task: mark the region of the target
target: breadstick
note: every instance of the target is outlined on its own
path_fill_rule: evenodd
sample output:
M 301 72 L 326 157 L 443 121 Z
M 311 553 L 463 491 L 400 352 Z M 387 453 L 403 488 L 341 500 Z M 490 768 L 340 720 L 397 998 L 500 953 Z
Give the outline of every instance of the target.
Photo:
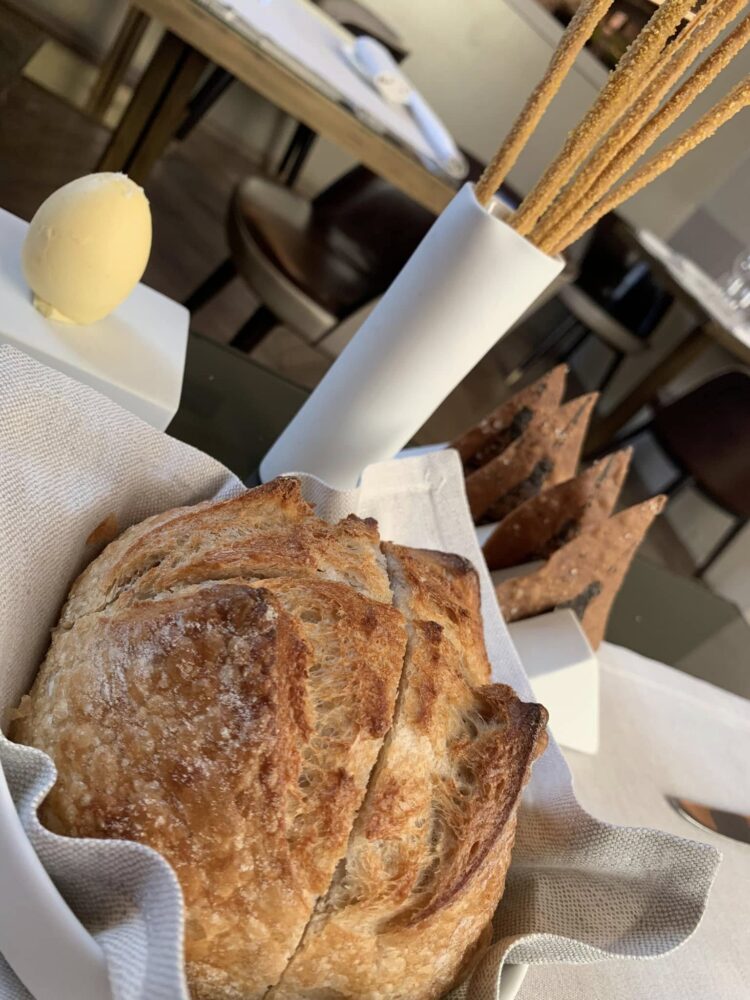
M 551 228 L 536 241 L 540 247 L 547 248 L 560 242 L 577 223 L 613 186 L 651 146 L 656 139 L 681 115 L 692 102 L 719 74 L 742 48 L 750 42 L 750 13 L 738 25 L 702 63 L 669 100 L 645 125 L 610 162 L 558 226 Z
M 693 27 L 686 41 L 679 45 L 675 42 L 676 50 L 666 64 L 658 71 L 646 90 L 601 142 L 588 161 L 542 217 L 530 235 L 536 243 L 543 244 L 549 242 L 550 236 L 564 217 L 576 217 L 576 205 L 585 197 L 592 204 L 603 192 L 600 188 L 593 199 L 588 199 L 587 192 L 613 159 L 642 128 L 667 94 L 698 55 L 714 41 L 725 27 L 732 21 L 746 4 L 746 0 L 720 0 L 704 6 L 693 21 Z
M 563 237 L 557 245 L 550 248 L 549 252 L 559 253 L 581 236 L 603 216 L 617 207 L 671 167 L 684 155 L 710 137 L 724 124 L 742 110 L 750 105 L 750 74 L 689 129 L 644 165 L 628 180 L 622 183 L 587 211 L 576 227 Z
M 487 205 L 506 177 L 544 113 L 556 94 L 579 53 L 591 36 L 600 19 L 611 5 L 614 0 L 584 0 L 567 26 L 548 65 L 544 75 L 530 95 L 508 134 L 481 176 L 476 186 L 476 196 L 480 204 Z
M 603 134 L 619 116 L 632 98 L 643 85 L 644 75 L 649 72 L 660 55 L 667 40 L 691 8 L 694 0 L 665 0 L 623 55 L 606 84 L 581 122 L 570 134 L 561 151 L 553 161 L 510 220 L 510 224 L 522 235 L 528 234 L 562 187 L 591 152 Z

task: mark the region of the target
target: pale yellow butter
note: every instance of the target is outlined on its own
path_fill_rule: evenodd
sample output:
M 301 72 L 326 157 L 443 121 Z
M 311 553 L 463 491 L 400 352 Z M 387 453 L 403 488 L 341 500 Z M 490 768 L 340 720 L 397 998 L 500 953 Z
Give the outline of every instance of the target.
M 152 230 L 149 203 L 142 189 L 123 174 L 99 173 L 77 179 L 55 191 L 40 207 L 31 221 L 22 252 L 23 272 L 32 291 L 35 307 L 48 318 L 68 323 L 89 324 L 104 317 L 127 297 L 143 275 L 150 254 Z

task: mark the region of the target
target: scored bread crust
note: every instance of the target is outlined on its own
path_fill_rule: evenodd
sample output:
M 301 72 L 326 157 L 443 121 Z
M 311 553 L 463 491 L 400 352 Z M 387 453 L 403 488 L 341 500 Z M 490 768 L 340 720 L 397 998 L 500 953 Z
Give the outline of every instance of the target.
M 545 744 L 546 711 L 540 706 L 521 703 L 509 686 L 494 684 L 475 686 L 477 651 L 468 646 L 460 618 L 454 622 L 445 610 L 453 607 L 456 586 L 464 592 L 466 615 L 479 617 L 478 579 L 463 560 L 385 543 L 384 547 L 394 585 L 396 607 L 406 615 L 409 635 L 406 664 L 392 728 L 387 737 L 352 832 L 345 860 L 308 926 L 301 945 L 268 1000 L 353 997 L 369 1000 L 429 1000 L 449 991 L 466 968 L 502 894 L 514 837 L 517 807 L 533 761 Z M 436 562 L 442 564 L 442 575 L 435 576 Z
M 382 556 L 378 548 L 379 536 L 375 522 L 351 516 L 332 526 L 316 517 L 313 510 L 302 497 L 298 479 L 280 478 L 228 500 L 178 508 L 153 516 L 125 531 L 101 553 L 75 581 L 61 616 L 60 625 L 67 628 L 81 616 L 103 608 L 125 592 L 133 598 L 152 597 L 174 587 L 209 579 L 275 577 L 288 575 L 318 577 L 346 583 L 375 600 L 389 603 L 391 598 Z
M 470 959 L 503 891 L 520 791 L 544 739 L 544 709 L 522 704 L 508 687 L 489 684 L 490 667 L 484 646 L 477 574 L 458 556 L 380 544 L 376 524 L 352 516 L 333 526 L 319 520 L 302 498 L 298 482 L 285 478 L 231 500 L 166 512 L 126 531 L 96 559 L 75 584 L 34 686 L 17 711 L 11 736 L 51 754 L 59 779 L 39 811 L 44 822 L 64 835 L 127 838 L 147 843 L 170 860 L 182 885 L 186 906 L 185 951 L 193 1000 L 255 1000 L 275 986 L 274 996 L 434 997 L 450 987 Z M 339 914 L 329 927 L 336 953 L 304 965 L 326 911 Z M 342 964 L 350 966 L 343 993 L 331 984 Z M 295 976 L 306 967 L 316 978 L 289 992 Z
M 301 935 L 317 898 L 325 891 L 341 856 L 380 746 L 390 724 L 405 647 L 404 623 L 394 609 L 358 595 L 349 586 L 321 581 L 280 579 L 256 584 L 233 581 L 202 584 L 153 601 L 134 602 L 82 617 L 71 629 L 58 631 L 31 694 L 21 706 L 12 737 L 48 752 L 58 768 L 58 780 L 39 813 L 47 826 L 66 835 L 133 839 L 153 846 L 173 865 L 183 888 L 187 912 L 185 943 L 190 985 L 196 998 L 261 997 L 280 976 Z

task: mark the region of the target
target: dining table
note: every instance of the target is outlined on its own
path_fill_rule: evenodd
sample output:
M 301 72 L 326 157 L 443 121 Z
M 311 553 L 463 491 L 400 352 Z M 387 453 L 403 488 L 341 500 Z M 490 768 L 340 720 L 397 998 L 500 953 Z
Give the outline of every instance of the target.
M 651 231 L 630 226 L 621 221 L 619 230 L 638 258 L 648 264 L 656 281 L 671 294 L 693 317 L 694 325 L 612 409 L 593 426 L 586 446 L 592 454 L 604 447 L 644 407 L 654 403 L 662 389 L 714 344 L 720 344 L 739 364 L 750 365 L 750 319 L 735 307 L 719 283 L 688 257 L 680 253 Z
M 703 582 L 679 576 L 646 558 L 636 556 L 615 603 L 604 642 L 598 652 L 600 693 L 600 748 L 595 755 L 565 749 L 581 805 L 596 816 L 618 824 L 655 827 L 715 845 L 724 855 L 703 921 L 691 939 L 677 951 L 656 961 L 614 961 L 585 965 L 531 966 L 516 995 L 517 1000 L 621 1000 L 651 997 L 667 1000 L 736 1000 L 750 995 L 750 846 L 689 823 L 672 808 L 667 797 L 673 795 L 750 816 L 750 683 L 747 674 L 750 625 L 734 605 L 713 593 Z M 250 485 L 258 482 L 257 467 L 264 453 L 307 398 L 308 392 L 232 348 L 193 332 L 189 340 L 182 401 L 168 432 L 219 459 Z
M 290 51 L 279 43 L 279 33 L 270 38 L 263 28 L 238 15 L 236 7 L 216 0 L 133 0 L 91 96 L 100 111 L 125 75 L 148 23 L 156 20 L 164 29 L 163 35 L 95 169 L 102 171 L 123 171 L 142 184 L 184 120 L 193 94 L 210 66 L 220 67 L 284 112 L 328 140 L 437 215 L 453 196 L 460 182 L 429 161 L 408 111 L 362 89 L 362 84 L 342 57 L 337 79 L 322 76 L 316 57 L 325 47 L 298 44 Z M 308 0 L 286 0 L 290 15 L 295 11 L 344 52 L 354 37 Z M 261 9 L 270 5 L 254 4 Z

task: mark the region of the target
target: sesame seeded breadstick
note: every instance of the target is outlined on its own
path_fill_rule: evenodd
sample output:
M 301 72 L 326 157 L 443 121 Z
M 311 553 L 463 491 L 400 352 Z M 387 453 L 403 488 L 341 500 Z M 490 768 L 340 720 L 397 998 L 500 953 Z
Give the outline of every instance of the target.
M 608 165 L 564 219 L 538 240 L 539 245 L 546 247 L 558 244 L 577 223 L 627 172 L 665 130 L 684 112 L 701 92 L 706 89 L 742 48 L 750 42 L 750 13 L 738 25 L 702 63 L 662 108 L 643 127 Z
M 561 252 L 582 235 L 604 215 L 617 207 L 671 167 L 684 155 L 710 137 L 724 124 L 750 104 L 750 76 L 748 76 L 690 128 L 642 167 L 628 180 L 619 185 L 587 212 L 576 227 L 561 239 L 558 245 L 548 248 L 548 252 L 557 253 Z
M 557 231 L 562 220 L 580 217 L 579 201 L 588 208 L 607 190 L 606 186 L 594 185 L 617 155 L 644 126 L 664 98 L 699 54 L 709 46 L 746 5 L 747 0 L 719 0 L 703 7 L 692 23 L 692 30 L 668 61 L 657 73 L 647 88 L 599 145 L 589 160 L 543 216 L 531 234 L 534 241 L 541 244 L 548 243 L 551 235 Z M 693 97 L 699 90 L 690 94 L 689 101 Z
M 598 22 L 614 0 L 584 0 L 566 28 L 541 80 L 534 89 L 501 146 L 485 169 L 476 186 L 476 195 L 481 205 L 487 205 L 506 177 L 557 92 L 580 51 L 591 36 Z
M 648 73 L 662 53 L 665 43 L 692 7 L 694 0 L 665 0 L 626 51 L 606 84 L 581 122 L 570 134 L 561 151 L 510 219 L 510 224 L 522 235 L 529 234 L 540 217 L 549 206 L 557 193 L 591 152 L 605 132 L 622 113 L 643 85 L 644 75 Z

